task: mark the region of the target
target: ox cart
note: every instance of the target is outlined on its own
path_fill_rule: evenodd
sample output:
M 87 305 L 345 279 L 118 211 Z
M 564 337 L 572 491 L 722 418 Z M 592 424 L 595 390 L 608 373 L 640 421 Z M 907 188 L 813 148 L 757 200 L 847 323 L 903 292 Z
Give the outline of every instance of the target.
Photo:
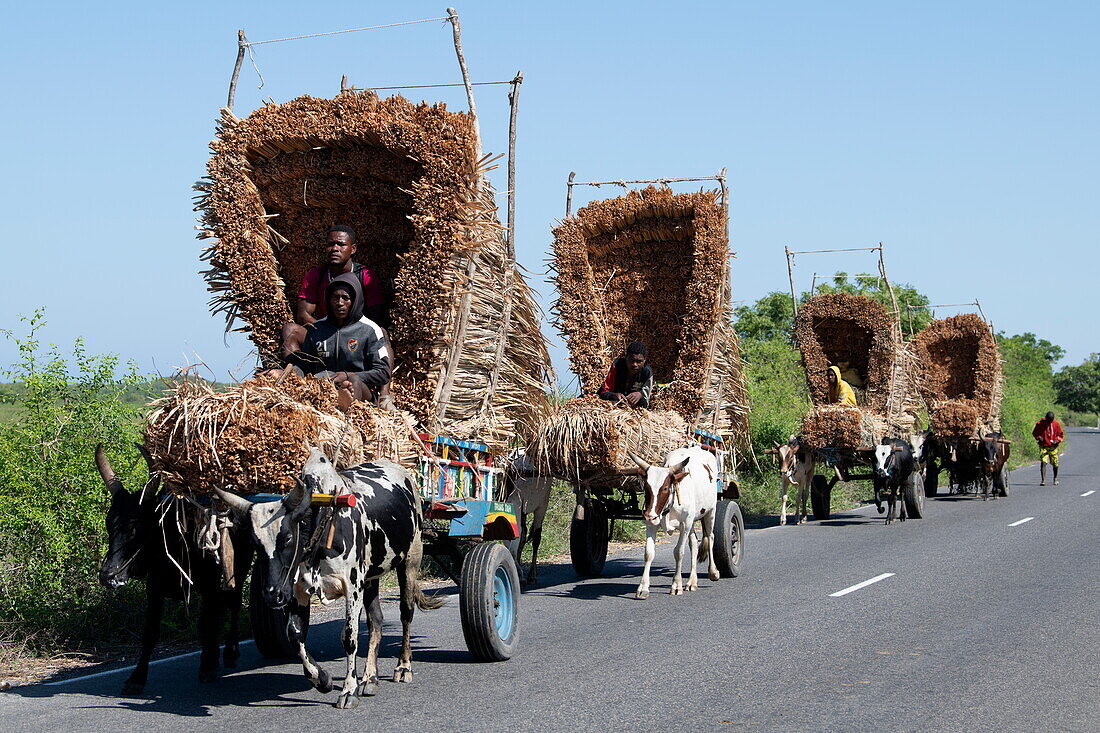
M 218 397 L 178 393 L 169 397 L 145 441 L 160 476 L 194 495 L 218 489 L 257 501 L 278 501 L 290 491 L 312 444 L 322 450 L 340 470 L 385 457 L 414 474 L 421 494 L 425 551 L 458 585 L 463 629 L 470 650 L 479 660 L 507 660 L 517 647 L 519 586 L 514 551 L 518 542 L 516 515 L 503 482 L 507 451 L 546 411 L 549 359 L 533 294 L 516 264 L 514 241 L 515 126 L 522 73 L 504 84 L 510 101 L 507 220 L 502 227 L 486 172 L 493 168 L 482 147 L 471 79 L 462 52 L 457 12 L 447 10 L 462 79 L 464 86 L 469 112 L 450 112 L 444 104 L 419 104 L 340 81 L 340 93 L 332 99 L 303 96 L 285 103 L 266 103 L 242 119 L 232 112 L 242 60 L 254 44 L 240 31 L 228 103 L 221 111 L 206 177 L 196 184 L 199 238 L 210 241 L 202 256 L 213 312 L 225 315 L 228 329 L 248 333 L 264 370 L 283 366 L 283 329 L 293 320 L 300 282 L 323 260 L 322 244 L 335 223 L 352 228 L 352 273 L 369 267 L 385 301 L 377 323 L 386 328 L 392 371 L 392 411 L 361 403 L 338 406 L 332 386 L 312 388 L 322 380 L 248 380 Z M 266 656 L 292 655 L 287 632 L 288 611 L 268 608 L 255 581 L 250 600 L 257 647 Z M 194 409 L 174 409 L 185 401 L 205 400 L 206 427 L 198 430 Z M 313 500 L 318 517 L 343 510 L 321 495 Z M 252 577 L 263 577 L 266 568 L 256 566 Z
M 739 345 L 730 320 L 730 279 L 728 241 L 728 193 L 724 170 L 711 177 L 624 181 L 576 181 L 572 172 L 567 181 L 566 219 L 554 231 L 554 268 L 559 297 L 555 305 L 556 323 L 565 336 L 574 372 L 580 377 L 583 396 L 557 406 L 536 434 L 528 454 L 538 467 L 573 486 L 577 503 L 569 531 L 572 565 L 581 576 L 598 576 L 603 570 L 614 521 L 644 519 L 645 484 L 634 462 L 639 459 L 660 467 L 671 450 L 696 444 L 716 456 L 719 475 L 711 477 L 717 497 L 714 557 L 721 575 L 734 578 L 740 571 L 745 539 L 736 474 L 737 449 L 746 446 L 748 401 L 741 369 Z M 612 362 L 635 340 L 644 342 L 656 386 L 646 409 L 621 406 L 594 397 Z M 572 209 L 574 186 L 655 184 L 619 197 L 593 202 L 574 213 Z M 718 190 L 676 194 L 669 186 L 670 182 L 716 181 Z
M 837 482 L 875 481 L 875 450 L 887 440 L 910 441 L 917 407 L 911 394 L 911 357 L 902 340 L 898 307 L 884 265 L 883 245 L 865 249 L 796 251 L 785 248 L 792 296 L 795 339 L 801 355 L 813 408 L 804 416 L 798 443 L 801 450 L 806 450 L 815 467 L 826 471 L 812 473 L 809 490 L 813 519 L 822 521 L 830 516 L 832 491 Z M 842 293 L 815 294 L 800 306 L 796 294 L 794 270 L 796 256 L 836 252 L 877 252 L 880 286 L 893 305 L 893 312 L 869 297 Z M 900 492 L 908 517 L 922 518 L 924 514 L 923 483 L 917 474 L 904 477 Z M 834 367 L 853 388 L 858 406 L 839 406 L 830 392 L 829 373 Z

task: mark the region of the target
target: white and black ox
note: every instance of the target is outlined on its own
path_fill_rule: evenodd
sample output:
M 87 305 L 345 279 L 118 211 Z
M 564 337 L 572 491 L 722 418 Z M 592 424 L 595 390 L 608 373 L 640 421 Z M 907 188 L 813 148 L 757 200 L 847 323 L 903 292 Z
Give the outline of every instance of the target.
M 396 570 L 400 588 L 402 646 L 392 680 L 407 683 L 413 680 L 410 630 L 415 607 L 425 610 L 441 607 L 443 601 L 427 597 L 419 587 L 418 575 L 423 553 L 421 503 L 411 474 L 396 464 L 381 459 L 338 472 L 322 451 L 312 448 L 298 487 L 281 501 L 254 504 L 234 494 L 218 491 L 220 498 L 245 517 L 260 551 L 267 561 L 268 572 L 263 591 L 264 600 L 274 608 L 286 607 L 294 597 L 299 608 L 305 608 L 314 594 L 326 603 L 345 598 L 346 612 L 342 639 L 346 657 L 346 672 L 337 708 L 357 707 L 360 697 L 375 695 L 378 685 L 378 656 L 383 620 L 379 594 L 379 578 L 389 570 Z M 315 662 L 305 647 L 305 614 L 295 611 L 290 616 L 289 631 L 311 685 L 322 693 L 332 690 L 331 676 Z M 312 512 L 310 494 L 354 494 L 356 505 L 332 509 L 330 523 L 317 518 L 324 515 Z M 363 672 L 357 669 L 359 619 L 365 607 L 370 639 Z
M 717 502 L 716 479 L 718 475 L 718 464 L 714 455 L 699 447 L 674 449 L 667 455 L 664 466 L 653 466 L 631 453 L 631 458 L 638 466 L 645 485 L 645 502 L 644 517 L 646 524 L 645 563 L 642 578 L 636 592 L 636 598 L 645 599 L 649 596 L 651 564 L 654 558 L 657 532 L 659 528 L 670 534 L 678 530 L 679 536 L 674 548 L 675 572 L 669 594 L 675 595 L 698 589 L 697 561 L 708 561 L 708 577 L 715 582 L 720 577 L 713 553 L 714 537 L 714 515 Z M 681 581 L 685 548 L 690 566 L 689 578 L 686 585 Z M 697 519 L 702 524 L 702 542 L 700 546 L 693 529 Z
M 776 443 L 774 448 L 764 452 L 776 455 L 781 479 L 780 495 L 781 503 L 780 525 L 785 525 L 787 520 L 788 494 L 790 486 L 796 486 L 795 508 L 796 512 L 795 522 L 802 525 L 807 519 L 807 502 L 815 466 L 815 460 L 812 451 L 802 443 L 800 436 L 791 435 L 787 444 L 783 445 Z
M 983 499 L 1008 496 L 1007 470 L 1006 466 L 1010 453 L 1010 443 L 1000 431 L 992 431 L 985 435 L 978 446 L 979 461 L 982 474 Z
M 123 686 L 123 695 L 141 694 L 146 684 L 150 659 L 158 640 L 165 598 L 187 601 L 193 589 L 202 597 L 198 626 L 201 644 L 198 681 L 209 682 L 217 678 L 219 663 L 219 638 L 224 613 L 229 611 L 230 623 L 222 657 L 226 667 L 235 667 L 239 658 L 239 616 L 242 580 L 246 577 L 253 555 L 253 546 L 246 530 L 230 529 L 221 534 L 221 546 L 216 553 L 199 547 L 193 529 L 199 508 L 160 488 L 161 483 L 150 467 L 151 478 L 141 490 L 131 493 L 116 476 L 101 446 L 96 446 L 95 457 L 97 468 L 111 496 L 110 506 L 107 514 L 108 550 L 100 571 L 100 583 L 115 590 L 133 579 L 145 579 L 147 607 L 138 662 Z
M 515 559 L 518 567 L 524 546 L 529 540 L 532 548 L 532 557 L 525 583 L 533 584 L 537 577 L 537 559 L 542 537 L 544 519 L 548 508 L 553 478 L 539 472 L 526 454 L 525 450 L 521 448 L 512 452 L 504 474 L 505 486 L 505 494 L 516 510 L 521 535 Z
M 901 499 L 900 521 L 907 521 L 907 509 L 904 497 L 905 492 L 920 476 L 912 448 L 906 440 L 894 438 L 886 438 L 874 449 L 873 460 L 874 474 L 873 478 L 875 502 L 881 514 L 883 495 L 887 500 L 889 509 L 885 522 L 887 524 L 894 522 L 899 496 Z

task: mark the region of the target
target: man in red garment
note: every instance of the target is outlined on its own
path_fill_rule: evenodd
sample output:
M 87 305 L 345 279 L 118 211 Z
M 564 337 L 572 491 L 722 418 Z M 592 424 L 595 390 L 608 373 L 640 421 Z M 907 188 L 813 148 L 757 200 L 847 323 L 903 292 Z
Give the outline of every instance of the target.
M 1048 462 L 1052 467 L 1054 485 L 1058 485 L 1058 458 L 1060 445 L 1064 439 L 1064 433 L 1062 427 L 1054 417 L 1053 412 L 1047 412 L 1044 418 L 1037 422 L 1032 433 L 1040 448 L 1041 487 L 1046 484 L 1046 466 Z

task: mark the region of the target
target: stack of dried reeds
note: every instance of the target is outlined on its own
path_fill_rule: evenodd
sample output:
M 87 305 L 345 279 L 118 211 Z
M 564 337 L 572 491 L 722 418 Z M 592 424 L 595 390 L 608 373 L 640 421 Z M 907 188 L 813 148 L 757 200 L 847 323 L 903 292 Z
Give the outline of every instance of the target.
M 267 376 L 245 381 L 225 391 L 215 391 L 207 382 L 184 379 L 166 395 L 154 402 L 144 442 L 155 469 L 173 490 L 204 494 L 218 488 L 239 493 L 266 492 L 285 493 L 292 489 L 311 448 L 315 445 L 331 457 L 340 449 L 334 461 L 340 469 L 379 458 L 408 463 L 416 458 L 420 449 L 403 415 L 356 402 L 346 414 L 338 411 L 336 389 L 330 381 L 287 375 L 281 383 Z
M 554 307 L 557 324 L 568 345 L 572 368 L 579 375 L 583 394 L 594 394 L 605 377 L 609 366 L 631 340 L 640 340 L 647 346 L 650 366 L 659 385 L 650 408 L 677 412 L 688 424 L 743 441 L 747 435 L 747 401 L 737 339 L 730 323 L 729 256 L 725 212 L 714 191 L 675 195 L 669 188 L 651 187 L 585 206 L 554 230 L 554 273 L 559 297 Z
M 931 426 L 934 434 L 946 437 L 963 437 L 979 435 L 983 428 L 999 429 L 1000 405 L 1003 388 L 1003 370 L 996 341 L 987 323 L 978 314 L 962 314 L 934 321 L 914 337 L 911 344 L 918 365 L 917 386 L 931 416 Z
M 864 296 L 841 293 L 817 295 L 798 310 L 794 331 L 801 354 L 814 409 L 803 420 L 803 438 L 815 447 L 870 448 L 882 438 L 909 433 L 915 420 L 916 407 L 910 387 L 912 359 L 901 338 L 898 322 L 881 304 Z M 839 366 L 845 380 L 852 385 L 857 395 L 858 409 L 829 406 L 828 367 Z
M 413 104 L 401 97 L 381 99 L 372 92 L 348 92 L 330 100 L 305 96 L 283 104 L 268 104 L 242 120 L 223 109 L 206 178 L 196 186 L 203 216 L 200 237 L 217 240 L 205 252 L 212 310 L 226 314 L 229 324 L 242 320 L 266 366 L 277 365 L 280 327 L 289 320 L 303 274 L 320 261 L 327 228 L 336 222 L 352 225 L 359 235 L 356 258 L 380 275 L 390 307 L 395 363 L 393 390 L 396 403 L 429 430 L 475 431 L 458 437 L 510 436 L 536 423 L 545 410 L 549 362 L 533 295 L 509 253 L 495 211 L 492 192 L 483 179 L 488 164 L 476 158 L 476 132 L 467 113 L 449 113 L 443 105 Z
M 622 472 L 637 468 L 628 455 L 632 452 L 647 461 L 661 465 L 669 451 L 688 444 L 690 428 L 677 412 L 619 408 L 606 401 L 591 396 L 574 399 L 554 409 L 529 444 L 527 454 L 536 466 L 550 474 L 566 480 L 585 481 L 591 486 L 622 484 Z

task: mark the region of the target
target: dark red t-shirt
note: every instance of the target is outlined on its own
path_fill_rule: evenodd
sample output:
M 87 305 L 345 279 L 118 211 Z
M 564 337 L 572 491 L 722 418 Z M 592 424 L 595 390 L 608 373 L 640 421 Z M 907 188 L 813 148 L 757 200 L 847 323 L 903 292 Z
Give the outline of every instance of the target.
M 298 298 L 317 304 L 314 317 L 319 319 L 327 316 L 327 305 L 324 298 L 325 289 L 332 280 L 327 265 L 319 265 L 309 270 L 303 279 Z M 360 270 L 362 281 L 365 308 L 382 305 L 384 300 L 380 278 L 365 266 L 357 265 Z

